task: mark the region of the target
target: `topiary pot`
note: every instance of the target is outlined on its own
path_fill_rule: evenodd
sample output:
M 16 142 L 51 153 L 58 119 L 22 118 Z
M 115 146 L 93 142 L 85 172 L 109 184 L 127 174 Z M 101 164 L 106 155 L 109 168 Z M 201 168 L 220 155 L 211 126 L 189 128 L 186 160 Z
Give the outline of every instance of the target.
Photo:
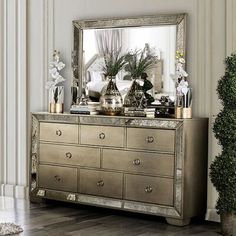
M 222 234 L 224 236 L 235 236 L 236 234 L 236 213 L 222 213 L 220 216 L 221 220 L 221 224 Z

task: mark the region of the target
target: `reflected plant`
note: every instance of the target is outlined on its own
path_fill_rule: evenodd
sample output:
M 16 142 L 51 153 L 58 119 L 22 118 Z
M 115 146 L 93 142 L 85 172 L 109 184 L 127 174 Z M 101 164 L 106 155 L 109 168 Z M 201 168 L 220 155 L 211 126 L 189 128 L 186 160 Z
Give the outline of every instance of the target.
M 137 50 L 131 51 L 126 54 L 125 59 L 127 63 L 126 67 L 125 65 L 125 70 L 131 74 L 129 75 L 133 78 L 137 78 L 139 77 L 149 69 L 157 62 L 158 58 L 155 54 L 153 50 L 150 50 L 150 48 L 148 44 L 145 44 L 145 47 L 141 50 Z
M 119 50 L 115 51 L 116 50 L 111 50 L 105 53 L 104 54 L 104 58 L 105 66 L 103 67 L 104 75 L 105 77 L 110 76 L 116 76 L 120 70 L 122 70 L 127 62 L 125 60 L 125 55 L 121 55 L 121 47 Z

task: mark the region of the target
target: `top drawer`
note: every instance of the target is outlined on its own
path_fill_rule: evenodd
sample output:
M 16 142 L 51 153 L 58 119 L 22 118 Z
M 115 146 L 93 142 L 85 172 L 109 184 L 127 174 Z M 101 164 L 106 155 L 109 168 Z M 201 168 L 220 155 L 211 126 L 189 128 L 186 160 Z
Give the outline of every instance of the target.
M 127 147 L 130 148 L 142 149 L 153 150 L 163 151 L 170 152 L 174 153 L 175 143 L 175 131 L 173 130 L 153 129 L 137 128 L 127 128 Z
M 40 140 L 47 141 L 57 142 L 70 143 L 78 143 L 78 125 L 70 124 L 50 123 L 42 123 L 44 122 L 40 123 Z
M 95 126 L 81 125 L 81 137 L 80 135 L 81 144 L 97 145 L 119 147 L 124 147 L 124 128 L 122 127 L 99 126 Z

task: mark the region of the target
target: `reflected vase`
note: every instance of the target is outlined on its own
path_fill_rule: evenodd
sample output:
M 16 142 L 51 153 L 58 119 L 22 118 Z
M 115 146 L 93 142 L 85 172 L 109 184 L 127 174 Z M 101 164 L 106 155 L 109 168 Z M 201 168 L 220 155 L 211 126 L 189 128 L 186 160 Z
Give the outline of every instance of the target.
M 54 86 L 49 89 L 49 112 L 52 113 L 63 113 L 64 111 L 64 86 Z
M 106 115 L 110 115 L 112 116 L 119 115 L 123 110 L 123 102 L 122 97 L 118 89 L 116 83 L 115 78 L 114 76 L 107 78 L 109 79 L 108 83 L 102 90 L 102 94 L 100 98 L 100 102 L 101 112 Z
M 147 100 L 141 86 L 137 81 L 137 78 L 134 78 L 131 86 L 129 90 L 124 99 L 124 107 L 142 108 L 146 107 L 147 105 Z

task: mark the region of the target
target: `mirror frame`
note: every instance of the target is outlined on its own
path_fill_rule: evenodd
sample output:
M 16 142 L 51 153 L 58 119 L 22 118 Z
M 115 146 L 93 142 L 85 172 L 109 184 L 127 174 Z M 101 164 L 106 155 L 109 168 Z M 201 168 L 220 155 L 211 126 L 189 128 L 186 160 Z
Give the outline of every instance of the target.
M 72 54 L 72 86 L 78 87 L 79 96 L 81 96 L 83 87 L 84 86 L 83 75 L 83 30 L 86 29 L 116 28 L 133 27 L 150 26 L 173 25 L 177 25 L 176 40 L 176 50 L 183 52 L 184 57 L 186 61 L 186 23 L 187 13 L 180 13 L 178 14 L 165 14 L 146 16 L 119 18 L 92 19 L 88 20 L 77 20 L 73 21 L 73 31 Z

